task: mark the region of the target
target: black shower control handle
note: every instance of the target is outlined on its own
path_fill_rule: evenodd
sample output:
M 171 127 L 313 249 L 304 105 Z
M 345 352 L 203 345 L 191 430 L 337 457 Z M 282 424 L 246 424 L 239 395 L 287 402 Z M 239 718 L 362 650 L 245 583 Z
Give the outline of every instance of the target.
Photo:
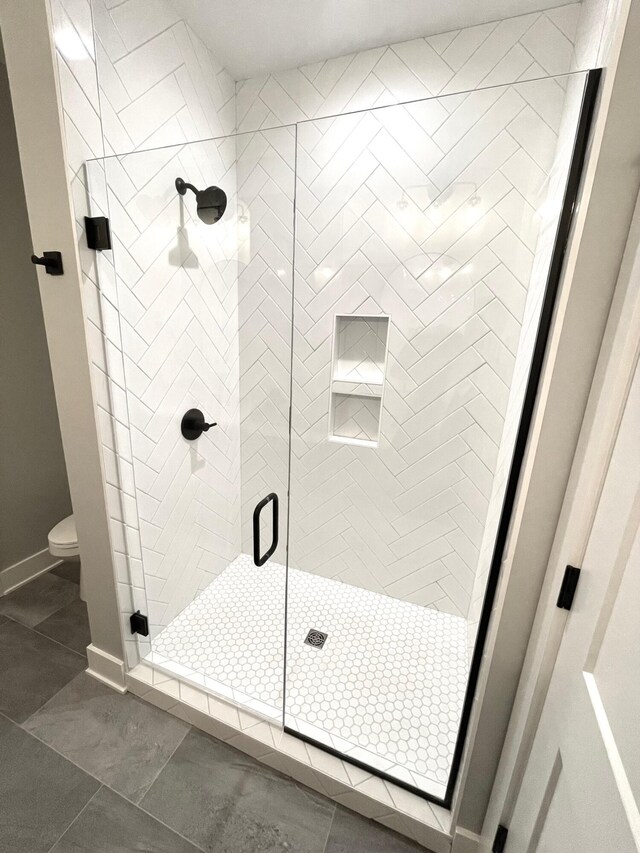
M 212 427 L 217 426 L 217 422 L 207 423 L 201 410 L 193 408 L 187 411 L 183 417 L 181 423 L 181 432 L 184 438 L 188 440 L 194 440 L 200 437 L 202 433 L 207 431 Z
M 45 251 L 42 257 L 38 257 L 33 253 L 31 257 L 31 262 L 36 265 L 44 266 L 47 274 L 54 275 L 62 275 L 64 271 L 63 269 L 62 256 L 60 252 L 54 251 Z

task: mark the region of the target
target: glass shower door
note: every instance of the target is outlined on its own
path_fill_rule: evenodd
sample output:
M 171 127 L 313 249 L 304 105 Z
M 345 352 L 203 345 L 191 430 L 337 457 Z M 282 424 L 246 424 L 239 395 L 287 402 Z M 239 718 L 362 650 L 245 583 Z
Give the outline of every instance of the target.
M 140 641 L 140 652 L 156 666 L 284 724 L 286 729 L 435 800 L 446 799 L 473 653 L 572 150 L 585 75 L 575 74 L 374 109 L 272 129 L 106 158 L 88 165 L 93 191 L 104 181 L 115 248 L 99 257 L 100 302 L 91 319 L 104 340 L 110 386 L 105 385 L 102 405 L 114 428 L 113 448 L 105 449 L 112 514 L 123 522 L 117 550 L 132 577 L 132 607 L 149 616 L 150 638 Z M 227 198 L 224 214 L 209 209 L 220 205 L 220 188 Z M 192 186 L 179 194 L 176 178 Z
M 128 538 L 116 548 L 124 552 L 134 582 L 134 608 L 148 616 L 150 637 L 140 640 L 141 653 L 152 664 L 270 717 L 282 718 L 289 417 L 295 131 L 287 127 L 110 157 L 90 165 L 96 181 L 104 170 L 114 247 L 100 258 L 100 284 L 105 300 L 100 324 L 105 331 L 115 392 L 113 404 L 119 446 L 107 457 L 122 484 L 121 500 Z
M 301 123 L 298 128 L 292 415 L 292 446 L 285 725 L 288 730 L 433 799 L 444 800 L 452 766 L 477 628 L 523 399 L 575 133 L 584 74 L 476 91 Z

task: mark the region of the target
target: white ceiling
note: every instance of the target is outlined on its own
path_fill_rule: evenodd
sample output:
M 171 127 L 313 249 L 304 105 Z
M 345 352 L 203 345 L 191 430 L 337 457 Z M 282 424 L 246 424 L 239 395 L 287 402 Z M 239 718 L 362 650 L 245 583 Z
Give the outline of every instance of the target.
M 374 47 L 562 5 L 562 0 L 171 0 L 236 80 L 311 63 Z

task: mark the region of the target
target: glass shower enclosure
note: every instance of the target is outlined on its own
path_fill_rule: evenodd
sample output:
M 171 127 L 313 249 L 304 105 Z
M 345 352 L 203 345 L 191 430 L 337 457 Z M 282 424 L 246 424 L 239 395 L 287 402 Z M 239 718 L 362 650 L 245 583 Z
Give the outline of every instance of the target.
M 126 558 L 136 605 L 149 617 L 150 636 L 139 640 L 140 655 L 151 664 L 271 720 L 281 721 L 286 730 L 438 802 L 447 801 L 465 703 L 471 701 L 470 672 L 497 536 L 575 140 L 586 75 L 576 74 L 375 108 L 219 138 L 108 157 L 88 164 L 90 187 L 111 219 L 114 250 L 99 257 L 100 286 L 114 308 L 101 322 L 118 324 L 123 358 L 109 366 L 121 395 L 114 403 L 129 427 L 130 450 L 117 452 L 124 513 L 135 536 L 118 546 Z M 200 219 L 195 194 L 175 191 L 178 177 L 200 190 L 215 185 L 226 193 L 226 211 L 213 225 Z M 183 436 L 182 419 L 193 408 L 212 426 L 196 438 Z

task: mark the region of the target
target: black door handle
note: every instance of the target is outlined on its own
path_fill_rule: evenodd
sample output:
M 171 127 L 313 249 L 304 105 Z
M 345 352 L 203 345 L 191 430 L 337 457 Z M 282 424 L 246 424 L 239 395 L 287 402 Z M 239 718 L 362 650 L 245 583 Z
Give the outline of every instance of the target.
M 254 562 L 256 566 L 262 566 L 273 554 L 278 546 L 279 524 L 279 505 L 278 496 L 274 493 L 270 493 L 256 505 L 253 514 L 253 540 Z M 260 516 L 262 509 L 271 501 L 273 501 L 273 527 L 272 542 L 268 551 L 262 556 L 260 556 Z
M 63 269 L 62 256 L 60 252 L 54 251 L 45 251 L 40 259 L 34 254 L 32 254 L 31 259 L 32 263 L 36 265 L 41 265 L 45 267 L 47 273 L 51 275 L 62 275 L 64 271 Z

